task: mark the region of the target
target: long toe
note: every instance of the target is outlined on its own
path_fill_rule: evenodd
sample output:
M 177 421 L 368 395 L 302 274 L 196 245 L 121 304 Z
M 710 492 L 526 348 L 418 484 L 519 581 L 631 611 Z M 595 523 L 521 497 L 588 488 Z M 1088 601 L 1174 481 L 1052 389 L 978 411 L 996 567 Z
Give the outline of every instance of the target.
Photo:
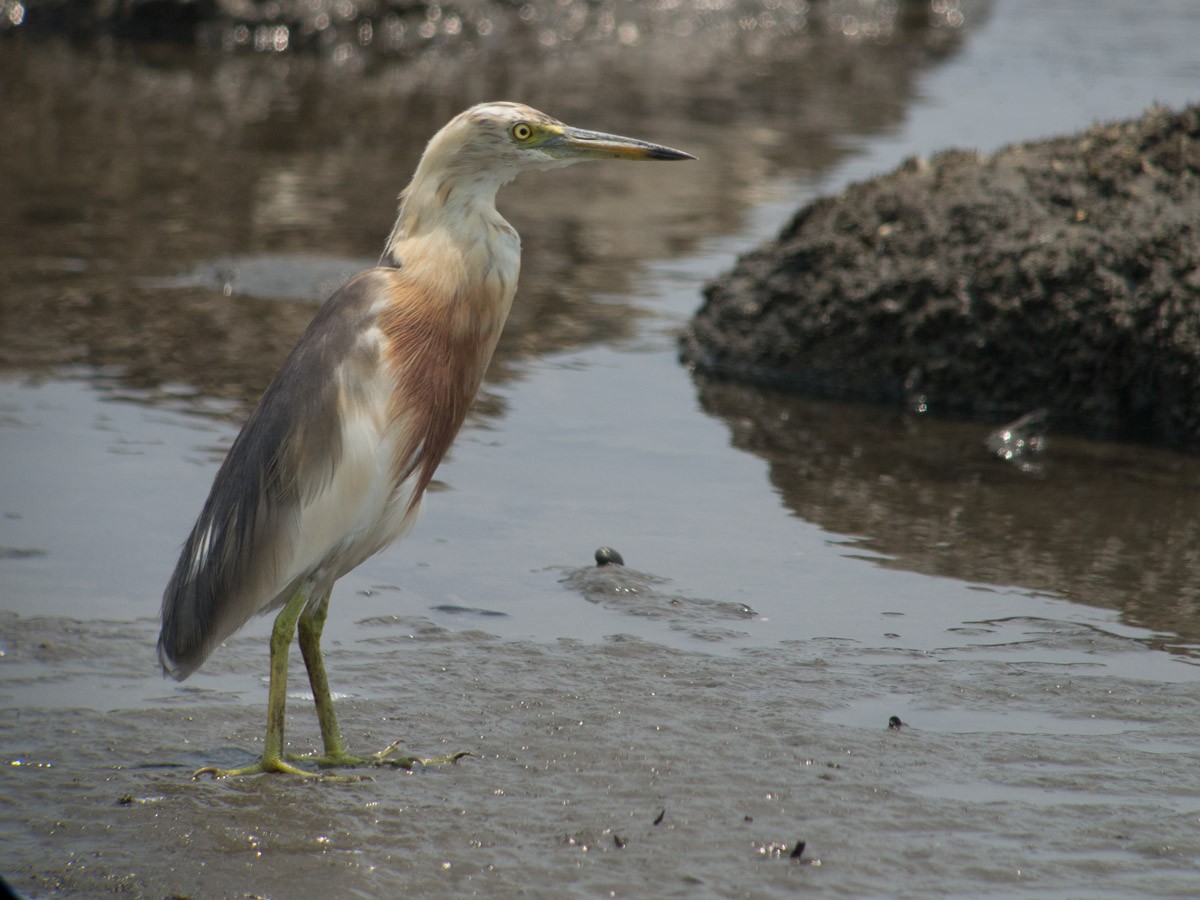
M 282 759 L 265 757 L 257 763 L 240 768 L 224 769 L 209 766 L 198 769 L 193 774 L 193 779 L 199 779 L 206 776 L 216 779 L 271 773 L 283 774 L 302 778 L 331 781 L 355 781 L 369 779 L 369 776 L 336 776 L 321 772 L 315 772 L 294 765 Z

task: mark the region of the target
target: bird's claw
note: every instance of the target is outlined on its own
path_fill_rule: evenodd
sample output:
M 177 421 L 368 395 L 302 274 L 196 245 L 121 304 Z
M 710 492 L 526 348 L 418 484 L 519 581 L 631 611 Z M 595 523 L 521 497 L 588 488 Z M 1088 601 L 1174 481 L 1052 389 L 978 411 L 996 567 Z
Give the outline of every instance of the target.
M 457 751 L 445 756 L 425 758 L 395 755 L 404 742 L 396 740 L 377 753 L 364 757 L 354 756 L 344 752 L 319 756 L 289 754 L 284 758 L 265 757 L 254 764 L 240 768 L 224 769 L 213 766 L 206 766 L 196 770 L 191 776 L 195 781 L 207 776 L 214 780 L 267 773 L 279 773 L 324 781 L 341 782 L 369 781 L 375 779 L 369 774 L 340 775 L 322 771 L 313 771 L 294 765 L 286 760 L 302 761 L 313 764 L 323 769 L 363 767 L 388 767 L 399 768 L 410 771 L 423 766 L 455 764 L 462 758 L 475 755 L 469 751 Z
M 192 776 L 192 780 L 199 780 L 206 775 L 215 780 L 227 778 L 269 773 L 277 773 L 297 776 L 307 779 L 336 782 L 351 782 L 375 779 L 368 775 L 337 775 L 321 772 L 312 772 L 290 764 L 280 759 L 264 759 L 249 766 L 233 769 L 222 769 L 211 765 L 196 770 Z

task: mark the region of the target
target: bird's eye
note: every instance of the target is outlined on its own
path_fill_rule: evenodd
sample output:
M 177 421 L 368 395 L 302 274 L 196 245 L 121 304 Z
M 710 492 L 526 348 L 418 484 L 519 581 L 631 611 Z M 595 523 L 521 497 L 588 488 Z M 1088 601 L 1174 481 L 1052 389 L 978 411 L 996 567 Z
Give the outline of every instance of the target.
M 533 135 L 533 130 L 529 124 L 522 122 L 513 126 L 512 133 L 514 138 L 519 141 L 528 141 Z

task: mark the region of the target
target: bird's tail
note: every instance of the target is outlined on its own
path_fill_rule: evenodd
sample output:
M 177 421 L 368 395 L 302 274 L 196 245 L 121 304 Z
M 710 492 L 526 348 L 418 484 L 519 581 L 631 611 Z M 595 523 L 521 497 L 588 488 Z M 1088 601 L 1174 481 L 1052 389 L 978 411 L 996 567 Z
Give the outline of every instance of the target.
M 207 506 L 181 550 L 174 572 L 163 594 L 161 613 L 161 627 L 157 648 L 158 657 L 164 673 L 178 681 L 184 680 L 202 664 L 221 641 L 239 627 L 249 616 L 231 622 L 228 613 L 232 604 L 221 602 L 235 591 L 230 576 L 234 568 L 225 559 L 226 535 L 209 514 Z

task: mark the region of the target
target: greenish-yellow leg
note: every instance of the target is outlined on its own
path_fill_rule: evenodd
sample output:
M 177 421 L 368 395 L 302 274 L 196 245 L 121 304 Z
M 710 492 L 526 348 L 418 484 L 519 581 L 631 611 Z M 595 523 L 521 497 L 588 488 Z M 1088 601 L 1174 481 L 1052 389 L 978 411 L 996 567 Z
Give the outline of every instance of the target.
M 426 759 L 395 755 L 402 742 L 396 741 L 380 752 L 363 757 L 350 754 L 347 750 L 338 725 L 320 646 L 320 642 L 328 610 L 329 594 L 327 589 L 316 602 L 309 604 L 299 617 L 298 643 L 307 669 L 323 741 L 324 753 L 320 756 L 300 758 L 309 759 L 323 767 L 378 766 L 394 766 L 409 769 L 416 764 L 439 764 L 456 762 L 470 753 L 462 750 L 449 756 Z
M 262 759 L 253 765 L 232 769 L 205 767 L 196 771 L 192 777 L 207 775 L 217 778 L 274 772 L 344 781 L 359 780 L 354 776 L 349 777 L 322 775 L 292 765 L 287 759 L 307 759 L 322 767 L 379 766 L 384 765 L 411 768 L 417 764 L 453 763 L 470 753 L 462 751 L 443 757 L 425 759 L 395 755 L 401 743 L 397 741 L 378 753 L 362 758 L 348 753 L 338 725 L 320 648 L 320 641 L 328 609 L 329 589 L 312 603 L 312 584 L 304 584 L 279 612 L 273 627 L 270 645 L 270 670 L 267 729 Z M 322 756 L 284 756 L 283 751 L 289 649 L 296 632 L 310 681 L 323 740 L 324 752 Z
M 283 759 L 284 731 L 288 658 L 291 641 L 296 631 L 297 623 L 309 601 L 312 587 L 304 584 L 279 612 L 274 624 L 270 644 L 270 668 L 267 729 L 262 759 L 253 765 L 234 769 L 221 769 L 214 767 L 203 767 L 193 774 L 194 779 L 204 775 L 220 778 L 269 772 L 279 772 L 308 777 L 320 777 L 315 773 L 309 772 L 290 764 Z

